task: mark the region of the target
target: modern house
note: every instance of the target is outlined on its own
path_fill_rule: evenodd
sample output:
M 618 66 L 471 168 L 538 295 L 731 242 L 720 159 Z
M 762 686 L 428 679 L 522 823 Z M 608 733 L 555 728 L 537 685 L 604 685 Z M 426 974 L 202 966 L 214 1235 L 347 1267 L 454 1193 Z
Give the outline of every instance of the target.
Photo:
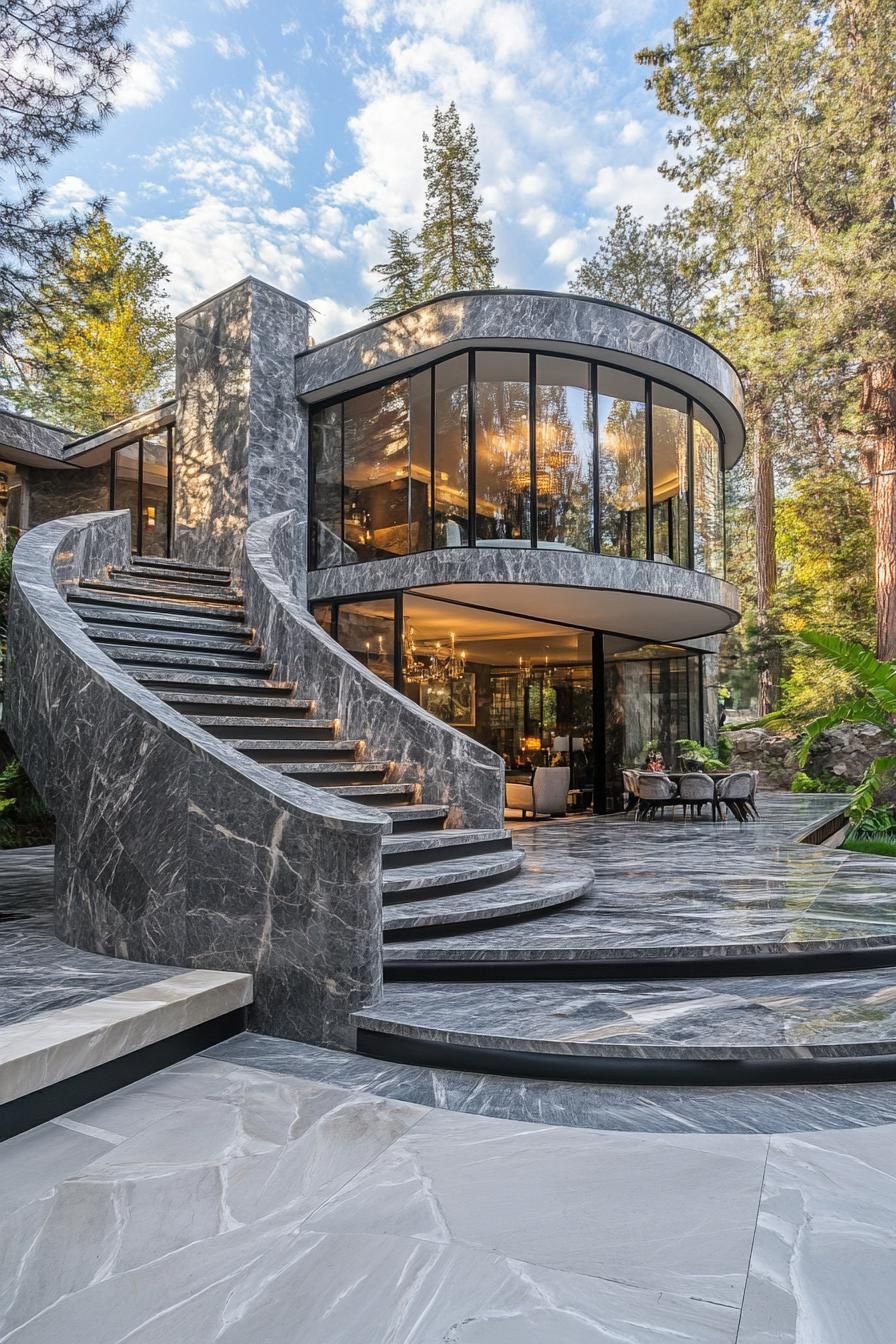
M 250 278 L 178 317 L 176 398 L 83 439 L 18 416 L 0 414 L 0 473 L 7 474 L 7 522 L 24 532 L 16 552 L 10 625 L 9 735 L 57 817 L 57 919 L 62 936 L 79 946 L 148 961 L 253 971 L 258 1025 L 276 1034 L 353 1047 L 355 1010 L 377 997 L 385 962 L 408 960 L 407 933 L 532 918 L 579 898 L 592 882 L 589 869 L 529 874 L 503 825 L 505 770 L 560 762 L 570 767 L 569 808 L 610 812 L 622 806 L 622 770 L 656 746 L 671 763 L 678 738 L 713 739 L 717 729 L 718 636 L 738 619 L 738 594 L 725 578 L 725 475 L 743 451 L 742 386 L 723 355 L 687 330 L 629 308 L 570 295 L 508 290 L 451 294 L 315 345 L 306 304 Z

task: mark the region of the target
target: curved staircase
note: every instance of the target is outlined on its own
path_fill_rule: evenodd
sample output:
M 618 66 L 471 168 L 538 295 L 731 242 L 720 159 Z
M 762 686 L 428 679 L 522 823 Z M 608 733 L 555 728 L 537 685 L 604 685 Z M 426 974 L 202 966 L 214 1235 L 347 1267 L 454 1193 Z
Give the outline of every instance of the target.
M 342 737 L 339 723 L 311 698 L 303 698 L 295 681 L 280 680 L 247 621 L 243 600 L 226 569 L 136 556 L 127 568 L 113 568 L 102 578 L 80 580 L 67 599 L 94 642 L 127 673 L 191 721 L 257 763 L 313 787 L 376 808 L 390 818 L 393 830 L 382 841 L 383 937 L 389 943 L 526 919 L 574 902 L 591 888 L 593 872 L 579 863 L 558 878 L 529 863 L 506 829 L 444 829 L 450 808 L 419 802 L 420 785 L 392 780 L 393 765 L 364 740 Z

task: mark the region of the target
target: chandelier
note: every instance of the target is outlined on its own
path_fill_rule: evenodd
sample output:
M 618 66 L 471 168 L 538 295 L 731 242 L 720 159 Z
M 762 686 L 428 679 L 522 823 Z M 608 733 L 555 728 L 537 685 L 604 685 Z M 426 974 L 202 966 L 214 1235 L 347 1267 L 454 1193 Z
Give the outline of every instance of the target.
M 403 639 L 403 679 L 405 684 L 438 685 L 462 680 L 466 672 L 466 653 L 457 651 L 454 632 L 450 636 L 450 645 L 446 650 L 439 640 L 430 648 L 418 648 L 413 626 L 407 625 Z

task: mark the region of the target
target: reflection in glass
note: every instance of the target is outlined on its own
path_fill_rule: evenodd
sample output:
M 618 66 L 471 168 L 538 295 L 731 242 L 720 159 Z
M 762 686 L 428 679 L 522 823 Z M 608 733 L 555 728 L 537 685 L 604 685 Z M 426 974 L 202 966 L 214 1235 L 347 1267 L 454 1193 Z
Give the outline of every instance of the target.
M 468 541 L 468 517 L 469 507 L 468 484 L 468 356 L 464 354 L 441 362 L 435 366 L 434 466 L 435 548 L 442 548 L 466 545 Z
M 341 405 L 334 405 L 313 412 L 310 419 L 312 551 L 311 562 L 314 568 L 324 568 L 350 562 L 356 557 L 346 552 L 342 542 L 342 488 Z
M 693 426 L 694 448 L 694 568 L 721 577 L 724 567 L 722 497 L 720 485 L 720 448 L 717 430 L 710 416 L 699 406 L 695 404 Z
M 529 358 L 527 354 L 490 351 L 477 352 L 475 362 L 476 384 L 476 503 L 476 541 L 527 540 L 531 534 L 530 457 L 529 442 Z
M 338 642 L 349 652 L 373 672 L 390 684 L 394 686 L 394 640 L 395 622 L 394 599 L 390 598 L 361 602 L 338 604 L 336 624 Z
M 130 510 L 131 534 L 131 549 L 136 553 L 138 549 L 138 542 L 140 449 L 139 441 L 122 447 L 114 453 L 113 504 L 114 509 L 126 509 Z
M 644 380 L 616 369 L 600 367 L 598 372 L 599 468 L 600 492 L 600 549 L 603 553 L 641 559 L 646 557 L 646 413 Z
M 411 377 L 409 381 L 410 455 L 408 478 L 408 553 L 431 550 L 432 546 L 431 523 L 431 373 L 427 370 Z
M 668 770 L 679 768 L 677 740 L 687 738 L 701 740 L 699 681 L 699 655 L 685 656 L 684 651 L 673 646 L 644 645 L 635 651 L 606 658 L 604 668 L 607 803 L 611 811 L 622 807 L 622 769 L 643 767 L 649 748 L 659 749 Z
M 686 567 L 689 563 L 688 523 L 688 460 L 687 403 L 685 396 L 655 383 L 652 389 L 653 496 L 653 559 Z
M 591 368 L 585 361 L 538 355 L 536 361 L 536 474 L 538 542 L 564 545 L 585 551 L 592 550 L 593 518 L 593 424 L 590 388 Z
M 408 553 L 409 381 L 402 379 L 346 400 L 343 405 L 344 542 L 360 560 L 370 560 Z
M 168 554 L 168 515 L 169 459 L 167 434 L 145 438 L 143 442 L 141 555 L 163 557 Z

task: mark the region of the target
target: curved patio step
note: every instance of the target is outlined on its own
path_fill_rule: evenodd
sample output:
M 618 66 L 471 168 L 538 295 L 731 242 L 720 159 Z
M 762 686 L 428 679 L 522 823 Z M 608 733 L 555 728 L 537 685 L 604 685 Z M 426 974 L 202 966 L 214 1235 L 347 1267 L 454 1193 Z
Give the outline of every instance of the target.
M 505 829 L 480 830 L 472 829 L 420 830 L 411 834 L 395 834 L 384 837 L 382 847 L 384 870 L 414 864 L 429 863 L 467 855 L 509 850 L 512 846 L 512 833 Z
M 583 896 L 590 888 L 593 878 L 593 871 L 582 865 L 579 871 L 560 878 L 549 878 L 542 875 L 523 872 L 499 885 L 488 885 L 461 892 L 429 892 L 429 899 L 405 901 L 385 907 L 383 913 L 384 936 L 388 939 L 410 934 L 422 929 L 438 930 L 472 924 L 500 922 L 533 915 L 567 905 Z
M 365 1053 L 429 1065 L 560 1078 L 629 1082 L 673 1081 L 722 1085 L 738 1083 L 896 1076 L 896 968 L 795 976 L 722 977 L 702 980 L 622 981 L 597 985 L 590 981 L 500 983 L 487 980 L 460 984 L 418 981 L 388 985 L 381 1002 L 355 1013 L 360 1049 Z
M 517 848 L 493 853 L 438 860 L 427 863 L 384 869 L 382 884 L 384 902 L 412 900 L 425 892 L 433 896 L 441 892 L 456 891 L 488 882 L 495 882 L 518 872 L 525 859 L 525 853 Z

